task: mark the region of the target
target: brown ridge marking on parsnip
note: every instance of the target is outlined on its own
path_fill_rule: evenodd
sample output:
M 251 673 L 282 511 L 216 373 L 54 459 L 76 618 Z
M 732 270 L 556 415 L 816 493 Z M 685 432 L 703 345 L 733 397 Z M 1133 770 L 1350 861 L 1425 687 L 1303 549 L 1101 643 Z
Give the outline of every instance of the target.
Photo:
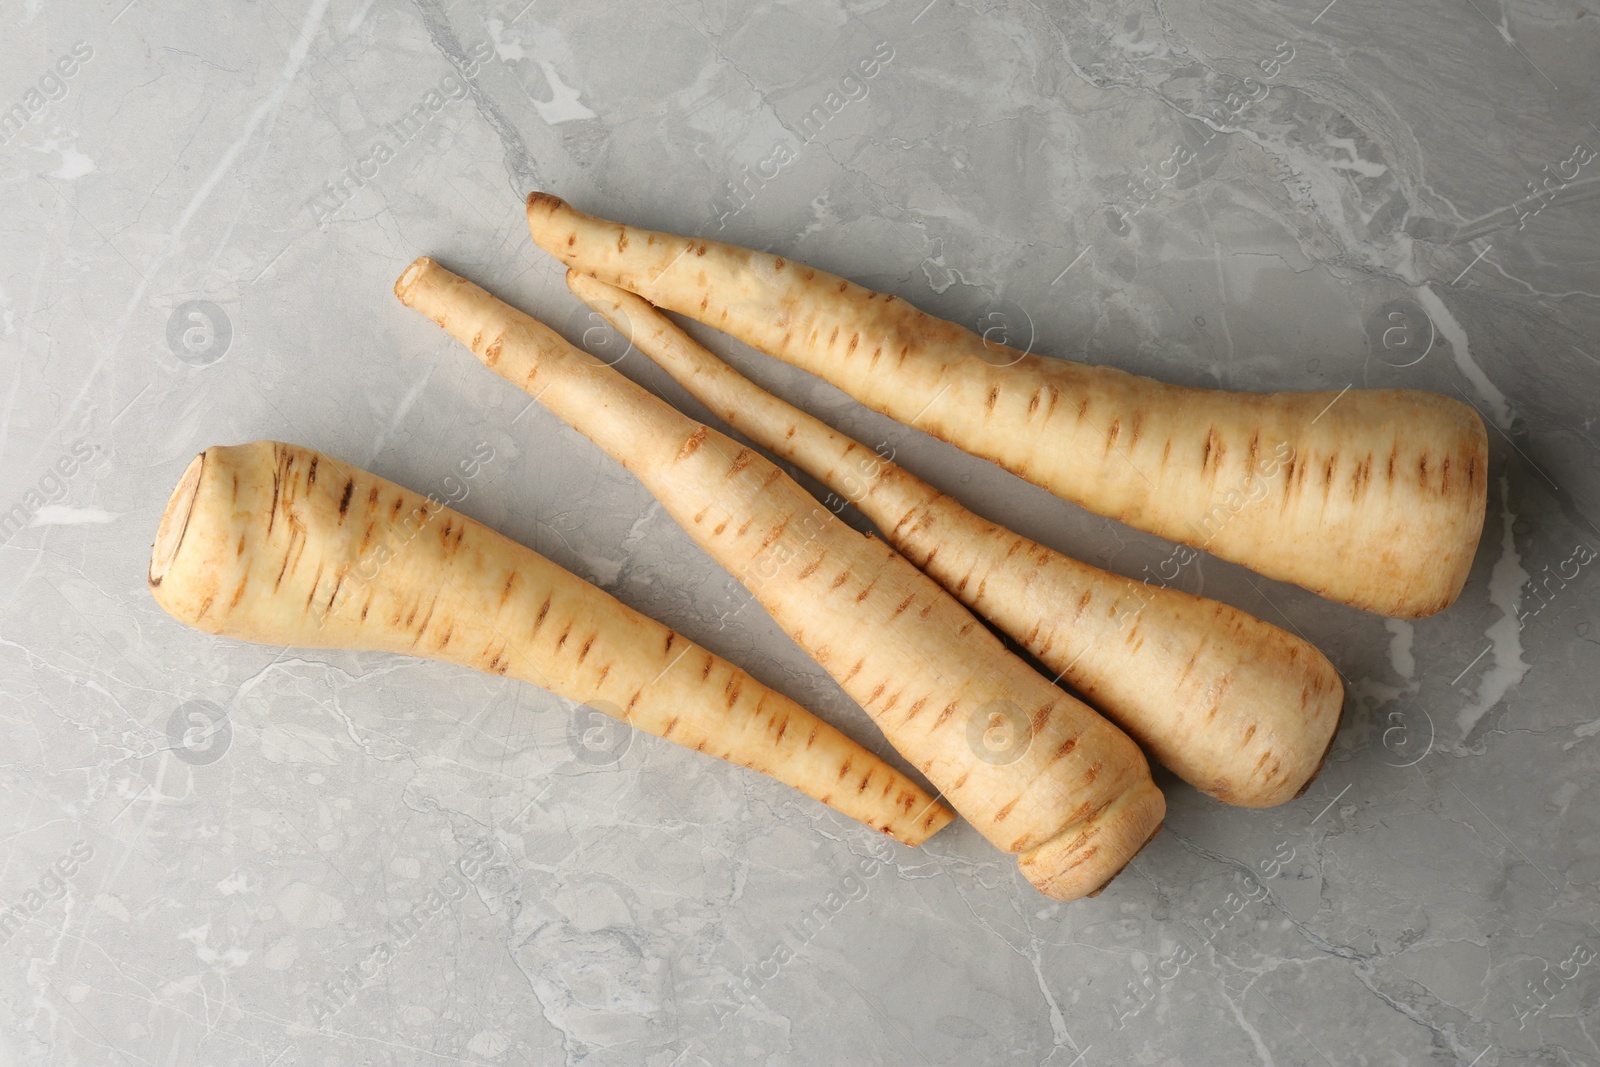
M 426 631 L 437 606 L 438 598 L 437 593 L 430 603 L 428 611 L 421 624 L 417 629 L 416 635 L 412 643 L 413 647 L 418 644 Z M 407 618 L 408 627 L 412 619 Z M 413 618 L 415 613 L 413 609 Z
M 268 536 L 272 532 L 278 511 L 280 492 L 280 469 L 275 467 L 273 474 L 273 490 L 272 499 L 269 505 L 269 524 L 267 530 Z
M 1030 418 L 1035 413 L 1039 405 L 1043 391 L 1042 387 L 1036 389 L 1031 396 L 1027 408 L 1027 413 Z
M 715 662 L 715 656 L 708 654 L 705 662 L 702 668 L 701 675 L 701 681 L 705 681 L 709 676 L 709 674 Z
M 1014 798 L 996 811 L 993 817 L 993 822 L 999 823 L 1005 820 L 1013 810 L 1015 806 L 1020 798 Z M 1021 851 L 1021 849 L 1012 849 L 1015 851 Z
M 488 367 L 494 367 L 500 359 L 503 349 L 503 337 L 497 336 L 483 351 L 483 360 Z
M 249 575 L 247 572 L 240 582 L 228 606 L 227 610 L 230 612 L 234 610 L 240 602 L 249 580 Z
M 442 651 L 449 643 L 453 635 L 453 622 L 445 630 L 436 648 Z
M 713 529 L 713 534 L 720 536 L 727 527 L 728 523 L 726 519 L 717 524 Z
M 503 587 L 502 595 L 496 608 L 504 606 L 509 597 L 517 575 L 516 571 L 512 570 L 508 575 Z
M 915 599 L 915 592 L 908 595 L 897 607 L 893 613 L 892 618 L 898 617 L 901 614 L 912 604 Z
M 391 512 L 390 519 L 391 522 L 397 518 L 404 504 L 404 499 L 401 497 L 397 497 L 394 502 Z
M 773 467 L 767 476 L 760 485 L 760 489 L 766 489 L 776 481 L 783 477 L 783 472 L 776 467 Z
M 625 707 L 625 711 L 631 712 L 642 696 L 642 688 L 632 695 Z
M 1088 394 L 1085 394 L 1080 401 L 1077 408 L 1077 417 L 1079 422 L 1082 422 L 1086 416 L 1087 411 L 1090 405 L 1090 398 Z
M 314 484 L 319 460 L 319 456 L 313 456 L 310 462 L 307 476 L 306 485 L 308 491 Z
M 820 554 L 814 559 L 799 573 L 798 577 L 803 580 L 808 577 L 819 569 L 825 556 Z
M 340 572 L 328 599 L 327 611 L 331 612 L 349 568 L 347 564 Z
M 661 736 L 665 738 L 670 736 L 670 735 L 679 721 L 678 717 L 675 716 L 666 723 Z
M 678 635 L 673 631 L 668 631 L 664 644 L 663 655 L 670 651 Z
M 849 568 L 846 569 L 840 573 L 830 585 L 830 589 L 838 589 L 847 581 L 850 574 Z
M 1105 449 L 1106 454 L 1110 453 L 1120 432 L 1121 427 L 1119 418 L 1114 418 L 1108 427 L 1106 444 Z
M 757 518 L 753 515 L 740 526 L 736 532 L 736 536 L 741 537 L 746 534 Z
M 324 563 L 319 561 L 317 571 L 310 585 L 311 587 L 303 607 L 303 611 L 308 611 L 311 603 L 315 596 L 317 589 L 324 567 Z
M 1394 482 L 1394 472 L 1400 449 L 1400 444 L 1398 439 L 1395 440 L 1387 465 L 1388 481 Z
M 854 332 L 846 348 L 845 355 L 846 359 L 853 354 L 859 343 L 860 336 L 859 332 Z
M 886 687 L 886 683 L 880 683 L 873 691 L 871 695 L 863 702 L 864 706 L 873 704 L 883 692 Z
M 213 597 L 208 596 L 204 602 L 201 608 L 195 617 L 197 620 L 205 616 L 208 612 L 213 602 Z
M 274 583 L 274 591 L 279 588 L 286 572 L 289 567 L 294 535 L 291 529 L 291 550 L 285 552 L 280 571 Z
M 701 426 L 696 429 L 685 442 L 675 459 L 682 461 L 695 453 L 704 441 L 707 435 L 707 427 Z
M 352 477 L 347 482 L 346 486 L 343 492 L 339 506 L 339 524 L 341 526 L 347 513 L 353 492 L 355 483 Z
M 1056 702 L 1050 701 L 1040 708 L 1033 717 L 1031 721 L 1031 735 L 1036 736 L 1040 734 L 1051 718 Z
M 1324 469 L 1324 491 L 1325 495 L 1332 482 L 1338 454 L 1336 451 L 1334 454 L 1330 455 Z
M 1075 736 L 1065 739 L 1062 743 L 1052 755 L 1050 761 L 1052 763 L 1062 758 L 1070 753 L 1077 745 L 1078 738 Z
M 977 563 L 975 562 L 969 569 L 965 576 L 959 581 L 953 592 L 958 595 L 964 591 L 976 569 Z
M 593 646 L 596 636 L 590 636 L 581 647 L 577 659 L 577 663 L 581 665 Z
M 838 774 L 838 780 L 843 780 L 846 776 L 851 768 L 853 761 L 853 756 L 847 756 Z
M 858 660 L 841 681 L 842 684 L 850 680 L 861 671 L 865 663 L 865 658 Z
M 859 794 L 864 792 L 873 775 L 873 770 L 869 769 L 867 773 L 861 781 L 857 789 L 857 793 Z
M 1256 460 L 1258 455 L 1258 449 L 1260 437 L 1260 431 L 1258 430 L 1253 433 L 1247 448 L 1247 455 L 1246 466 L 1250 469 L 1254 469 Z
M 537 612 L 535 622 L 530 633 L 530 637 L 537 635 L 550 609 L 553 597 L 553 593 L 547 595 L 545 600 Z
M 1131 417 L 1130 435 L 1125 449 L 1131 452 L 1141 435 L 1143 416 L 1142 409 L 1136 409 Z
M 573 624 L 569 623 L 559 636 L 555 646 L 555 651 L 560 651 L 564 646 L 570 635 Z
M 243 555 L 246 545 L 247 534 L 242 533 L 236 548 L 236 557 Z
M 808 749 L 812 746 L 817 736 L 820 726 L 818 723 L 814 723 L 809 733 L 804 747 Z
M 1219 470 L 1224 451 L 1224 448 L 1214 426 L 1208 428 L 1202 459 L 1202 473 L 1211 468 L 1214 454 L 1216 464 Z M 1213 481 L 1216 475 L 1213 471 Z
M 726 706 L 730 709 L 734 706 L 742 689 L 742 679 L 736 674 L 732 674 L 725 686 Z
M 760 545 L 761 550 L 765 550 L 781 537 L 790 521 L 790 517 L 786 516 L 767 532 Z
M 1441 462 L 1441 495 L 1446 495 L 1449 491 L 1449 479 L 1450 459 L 1447 455 Z
M 1353 473 L 1351 495 L 1352 501 L 1357 500 L 1370 479 L 1373 457 L 1369 452 L 1366 457 L 1357 465 Z
M 989 392 L 984 406 L 986 410 L 992 412 L 997 402 L 1000 392 L 1000 386 L 997 384 L 992 386 Z
M 724 478 L 731 478 L 750 464 L 753 455 L 749 449 L 740 449 L 733 459 Z
M 1103 766 L 1103 762 L 1097 761 L 1088 768 L 1083 777 L 1083 781 L 1086 786 L 1093 783 L 1098 776 Z
M 1258 724 L 1252 723 L 1248 728 L 1240 742 L 1239 746 L 1241 749 L 1246 746 L 1257 731 Z
M 786 733 L 788 725 L 790 721 L 790 715 L 786 713 L 778 726 L 774 739 L 775 743 L 781 742 Z
M 1426 489 L 1428 482 L 1428 462 L 1429 456 L 1425 453 L 1419 458 L 1419 484 Z
M 907 723 L 918 714 L 925 705 L 927 700 L 926 695 L 915 701 L 910 707 L 907 714 L 903 720 L 903 723 Z
M 933 728 L 936 729 L 943 725 L 953 714 L 957 708 L 959 701 L 959 697 L 955 700 L 952 700 L 941 712 L 933 724 Z
M 1080 598 L 1078 602 L 1074 616 L 1074 621 L 1082 615 L 1093 598 L 1093 593 L 1092 589 L 1086 589 Z

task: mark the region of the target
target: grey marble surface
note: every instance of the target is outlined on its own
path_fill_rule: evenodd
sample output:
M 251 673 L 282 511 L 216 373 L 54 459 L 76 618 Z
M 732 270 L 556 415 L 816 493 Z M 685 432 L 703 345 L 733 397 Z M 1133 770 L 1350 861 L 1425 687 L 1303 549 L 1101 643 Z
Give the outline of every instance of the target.
M 1590 556 L 1600 545 L 1600 257 L 1600 11 L 1590 1 L 916 0 L 812 3 L 302 0 L 225 3 L 0 4 L 0 452 L 0 583 L 0 1064 L 254 1065 L 503 1064 L 1600 1065 L 1600 709 L 1600 628 Z M 579 338 L 616 345 L 587 321 L 523 228 L 520 198 L 537 187 L 614 218 L 782 251 L 1048 354 L 1228 389 L 1422 386 L 1472 402 L 1493 428 L 1489 520 L 1469 585 L 1455 607 L 1414 625 L 1363 615 L 1204 556 L 1177 567 L 1170 545 L 1097 517 L 863 409 L 815 380 L 719 339 L 711 343 L 750 375 L 1023 534 L 1124 574 L 1157 573 L 1308 635 L 1345 674 L 1350 702 L 1330 764 L 1306 797 L 1272 811 L 1229 810 L 1167 776 L 1168 828 L 1099 899 L 1055 905 L 962 822 L 916 851 L 887 842 L 766 780 L 650 738 L 585 734 L 573 707 L 530 687 L 417 660 L 243 646 L 185 629 L 156 608 L 143 576 L 160 508 L 189 458 L 206 445 L 272 437 L 320 448 L 425 492 L 485 442 L 493 451 L 461 507 L 727 657 L 884 752 L 874 726 L 612 461 L 498 380 L 390 294 L 401 267 L 428 252 Z M 635 353 L 621 369 L 702 418 L 704 412 Z

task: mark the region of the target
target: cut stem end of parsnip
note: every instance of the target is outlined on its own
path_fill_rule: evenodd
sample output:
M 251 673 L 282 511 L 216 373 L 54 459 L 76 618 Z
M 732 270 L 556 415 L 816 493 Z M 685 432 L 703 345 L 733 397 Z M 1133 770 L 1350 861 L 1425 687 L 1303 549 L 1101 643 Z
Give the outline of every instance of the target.
M 184 472 L 164 511 L 153 546 L 148 581 L 151 586 L 158 586 L 169 569 L 182 544 L 203 475 L 206 457 L 203 451 L 194 457 Z
M 403 303 L 410 307 L 410 302 L 408 298 L 410 290 L 421 276 L 435 265 L 430 256 L 421 256 L 409 265 L 396 281 L 394 288 L 395 294 Z

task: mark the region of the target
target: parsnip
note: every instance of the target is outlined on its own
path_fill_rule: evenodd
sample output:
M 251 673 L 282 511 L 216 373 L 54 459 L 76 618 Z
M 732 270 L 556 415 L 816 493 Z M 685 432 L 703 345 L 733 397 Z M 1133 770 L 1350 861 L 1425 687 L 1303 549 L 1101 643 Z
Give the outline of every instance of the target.
M 165 509 L 154 545 L 148 581 L 153 596 L 174 618 L 206 632 L 258 643 L 399 653 L 448 662 L 526 681 L 591 706 L 620 709 L 622 721 L 676 743 L 770 775 L 859 821 L 914 846 L 947 824 L 954 816 L 894 768 L 801 707 L 724 661 L 537 554 L 464 516 L 361 469 L 311 450 L 275 441 L 209 448 L 192 461 Z M 860 774 L 872 775 L 872 790 L 854 788 Z
M 570 269 L 568 287 L 728 424 L 758 444 L 791 461 L 860 509 L 900 551 L 976 612 L 987 617 L 1131 734 L 1153 756 L 1191 784 L 1225 802 L 1257 808 L 1282 803 L 1303 793 L 1327 755 L 1341 711 L 1344 691 L 1335 668 L 1310 643 L 1222 603 L 1124 578 L 1079 562 L 979 517 L 913 475 L 762 389 L 717 359 L 642 298 Z
M 892 549 L 849 528 L 765 458 L 686 416 L 522 313 L 423 257 L 406 270 L 395 286 L 400 300 L 438 322 L 495 371 L 531 394 L 631 470 L 708 553 L 743 582 L 783 629 L 874 717 L 888 738 L 990 842 L 1018 857 L 1024 873 L 1043 893 L 1065 901 L 1099 890 L 1159 828 L 1166 805 L 1137 746 L 1121 731 L 1035 673 L 944 591 Z M 880 789 L 875 774 L 852 775 L 858 790 Z M 1015 746 L 994 737 L 1015 729 Z
M 536 192 L 528 198 L 528 220 L 535 241 L 567 265 L 730 333 L 754 347 L 824 378 L 872 408 L 963 448 L 1086 508 L 1366 610 L 1406 619 L 1429 615 L 1451 604 L 1465 582 L 1483 526 L 1487 483 L 1486 433 L 1472 408 L 1437 394 L 1407 390 L 1251 394 L 1179 387 L 1100 367 L 1016 352 L 884 295 L 786 259 L 725 244 L 644 230 L 584 215 L 553 196 Z

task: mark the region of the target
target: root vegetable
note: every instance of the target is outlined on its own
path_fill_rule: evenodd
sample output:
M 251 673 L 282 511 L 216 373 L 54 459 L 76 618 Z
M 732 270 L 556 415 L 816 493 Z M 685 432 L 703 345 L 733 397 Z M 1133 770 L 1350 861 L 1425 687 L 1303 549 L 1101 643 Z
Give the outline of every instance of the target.
M 164 512 L 153 550 L 148 582 L 153 596 L 174 618 L 209 633 L 266 644 L 398 653 L 437 660 L 526 681 L 590 706 L 615 708 L 624 722 L 687 747 L 763 772 L 904 843 L 918 845 L 954 816 L 883 760 L 749 675 L 537 554 L 446 507 L 337 459 L 293 445 L 262 441 L 207 449 L 190 463 Z M 854 789 L 855 776 L 871 773 L 873 789 Z
M 500 375 L 531 394 L 629 469 L 712 557 L 739 578 L 785 631 L 873 716 L 890 740 L 989 841 L 1018 856 L 1024 875 L 1045 894 L 1063 901 L 1096 892 L 1157 832 L 1166 805 L 1138 748 L 1125 734 L 1034 672 L 946 592 L 890 548 L 847 527 L 765 457 L 692 420 L 534 320 L 423 257 L 406 270 L 395 287 L 401 301 L 433 319 Z M 852 771 L 846 780 L 863 792 L 881 788 L 875 776 Z
M 642 298 L 571 270 L 566 277 L 571 290 L 735 430 L 795 464 L 859 508 L 900 551 L 974 611 L 988 618 L 1130 733 L 1150 754 L 1193 785 L 1225 802 L 1254 807 L 1277 805 L 1302 794 L 1326 758 L 1342 710 L 1343 688 L 1333 665 L 1310 643 L 1225 604 L 1118 576 L 1075 560 L 983 519 L 906 471 L 759 387 L 723 363 Z
M 554 196 L 529 196 L 527 217 L 535 241 L 567 265 L 729 333 L 763 352 L 817 374 L 872 408 L 993 462 L 1087 509 L 1297 584 L 1328 598 L 1386 615 L 1411 619 L 1440 611 L 1456 598 L 1466 579 L 1483 526 L 1487 484 L 1487 442 L 1483 422 L 1469 406 L 1433 393 L 1394 389 L 1257 394 L 1177 387 L 1115 370 L 1017 352 L 883 294 L 783 258 L 712 241 L 653 232 L 584 215 Z

